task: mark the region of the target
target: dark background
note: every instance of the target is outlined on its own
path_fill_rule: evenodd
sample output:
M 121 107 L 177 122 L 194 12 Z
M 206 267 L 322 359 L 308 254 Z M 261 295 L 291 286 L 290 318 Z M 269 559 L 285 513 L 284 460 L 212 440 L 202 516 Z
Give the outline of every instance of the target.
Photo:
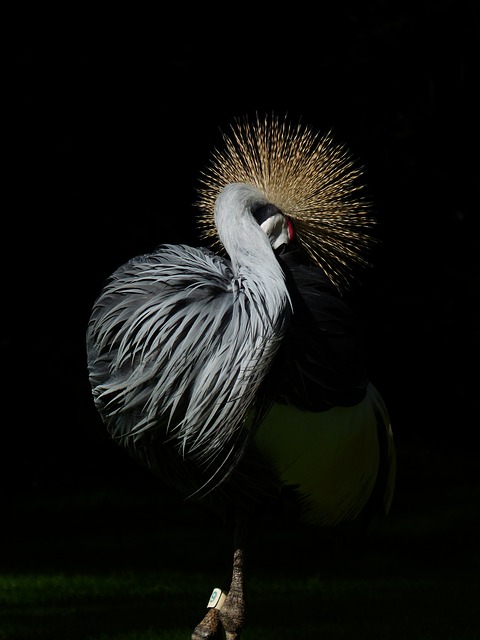
M 2 466 L 4 491 L 37 491 L 41 488 L 70 489 L 134 477 L 138 469 L 108 439 L 92 404 L 87 377 L 84 340 L 90 309 L 106 277 L 121 263 L 164 242 L 197 243 L 194 202 L 198 177 L 220 135 L 235 117 L 264 112 L 286 113 L 322 132 L 332 129 L 338 142 L 345 142 L 366 168 L 366 181 L 375 206 L 382 243 L 373 256 L 373 268 L 359 274 L 360 282 L 349 295 L 365 323 L 371 376 L 387 400 L 400 451 L 425 452 L 426 460 L 447 459 L 451 452 L 468 462 L 476 445 L 478 397 L 480 253 L 478 243 L 479 192 L 478 151 L 478 18 L 474 1 L 459 0 L 435 2 L 336 2 L 334 8 L 311 5 L 312 9 L 267 7 L 259 20 L 258 6 L 232 5 L 221 16 L 177 6 L 169 15 L 94 14 L 34 16 L 19 20 L 8 60 L 14 87 L 4 98 L 12 109 L 5 124 L 13 143 L 7 152 L 7 188 L 14 195 L 4 203 L 4 240 L 2 360 L 3 368 Z

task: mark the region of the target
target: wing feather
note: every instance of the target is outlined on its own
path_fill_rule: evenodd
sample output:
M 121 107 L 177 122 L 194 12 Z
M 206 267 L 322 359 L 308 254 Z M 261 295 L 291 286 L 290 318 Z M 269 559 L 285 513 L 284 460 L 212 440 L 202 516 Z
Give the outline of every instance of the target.
M 157 443 L 154 460 L 162 460 L 161 447 L 168 443 L 182 460 L 186 460 L 208 480 L 215 477 L 215 483 L 226 478 L 241 458 L 256 422 L 257 408 L 265 401 L 258 393 L 281 343 L 288 317 L 288 299 L 285 288 L 284 304 L 274 318 L 268 313 L 262 291 L 245 283 L 242 278 L 233 274 L 229 261 L 208 250 L 177 245 L 163 245 L 154 253 L 131 260 L 112 275 L 94 306 L 87 333 L 88 365 L 95 403 L 112 436 L 119 439 L 135 454 L 145 456 L 145 444 Z

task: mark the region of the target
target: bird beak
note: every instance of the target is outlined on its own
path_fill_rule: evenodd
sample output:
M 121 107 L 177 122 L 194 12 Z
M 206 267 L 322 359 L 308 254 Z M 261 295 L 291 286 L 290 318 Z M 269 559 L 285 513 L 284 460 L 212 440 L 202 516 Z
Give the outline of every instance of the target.
M 293 240 L 294 234 L 293 226 L 290 220 L 279 212 L 267 218 L 260 226 L 270 240 L 271 245 L 274 250 L 285 244 L 289 244 Z

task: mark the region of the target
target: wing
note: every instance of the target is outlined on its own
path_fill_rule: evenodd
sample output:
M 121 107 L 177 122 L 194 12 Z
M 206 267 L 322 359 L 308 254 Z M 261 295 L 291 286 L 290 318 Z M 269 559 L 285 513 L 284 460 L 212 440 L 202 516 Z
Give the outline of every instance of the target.
M 154 253 L 133 259 L 114 273 L 94 306 L 87 333 L 88 367 L 95 403 L 113 438 L 119 439 L 132 453 L 165 478 L 174 467 L 176 473 L 195 476 L 194 484 L 216 484 L 225 480 L 241 459 L 250 436 L 250 430 L 259 419 L 260 403 L 259 390 L 283 337 L 283 321 L 274 325 L 262 312 L 262 301 L 253 290 L 234 277 L 228 261 L 205 249 L 183 246 L 163 245 Z
M 353 406 L 364 398 L 368 382 L 364 361 L 362 338 L 355 315 L 339 296 L 338 292 L 320 268 L 303 261 L 301 252 L 295 249 L 288 249 L 278 257 L 284 270 L 294 312 L 286 335 L 281 358 L 281 376 L 278 382 L 279 390 L 277 401 L 291 404 L 309 411 L 325 410 L 335 406 Z
M 255 442 L 260 451 L 270 463 L 286 486 L 293 487 L 300 500 L 302 518 L 308 522 L 330 526 L 355 519 L 361 514 L 366 520 L 378 510 L 389 511 L 395 480 L 396 463 L 392 432 L 384 403 L 377 390 L 369 384 L 364 398 L 354 407 L 336 407 L 320 412 L 298 411 L 295 407 L 275 404 L 255 435 Z
M 364 360 L 362 339 L 355 316 L 341 298 L 322 270 L 303 261 L 301 253 L 293 247 L 277 257 L 283 266 L 294 312 L 272 375 L 276 375 L 279 392 L 274 405 L 256 434 L 255 441 L 260 451 L 272 465 L 286 485 L 294 487 L 301 499 L 303 517 L 308 521 L 330 525 L 354 519 L 361 513 L 366 517 L 379 508 L 389 509 L 395 478 L 395 452 L 388 413 L 380 394 L 368 380 Z

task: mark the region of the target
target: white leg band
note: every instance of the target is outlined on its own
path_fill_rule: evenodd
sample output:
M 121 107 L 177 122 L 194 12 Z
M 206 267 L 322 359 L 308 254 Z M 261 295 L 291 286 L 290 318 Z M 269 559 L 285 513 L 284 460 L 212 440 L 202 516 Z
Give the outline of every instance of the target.
M 219 588 L 214 588 L 206 608 L 212 608 L 221 609 L 226 598 L 226 593 Z

